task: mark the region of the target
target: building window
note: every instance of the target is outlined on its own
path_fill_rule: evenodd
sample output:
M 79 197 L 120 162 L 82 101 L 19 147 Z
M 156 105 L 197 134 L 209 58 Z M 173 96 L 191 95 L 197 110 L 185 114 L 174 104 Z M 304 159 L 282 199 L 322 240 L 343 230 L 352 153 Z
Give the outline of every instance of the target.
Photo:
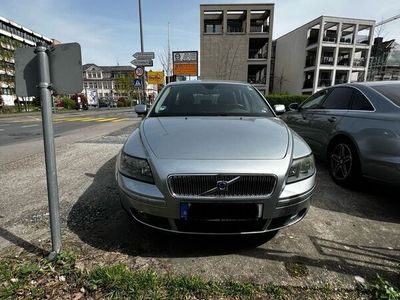
M 351 56 L 351 49 L 344 48 L 340 48 L 342 49 L 339 49 L 338 56 L 337 65 L 340 66 L 350 66 Z
M 366 65 L 367 55 L 367 51 L 369 50 L 363 49 L 356 49 L 354 53 L 353 63 L 353 67 L 365 67 Z
M 306 60 L 305 65 L 306 69 L 308 67 L 315 66 L 316 62 L 316 57 L 317 57 L 315 48 L 312 50 L 308 50 L 306 54 Z
M 361 25 L 359 25 L 359 26 L 356 38 L 356 43 L 359 44 L 370 44 L 371 26 Z
M 250 16 L 250 32 L 257 33 L 267 33 L 269 32 L 270 18 L 270 11 L 268 10 L 262 10 L 258 11 L 251 11 Z
M 251 59 L 267 59 L 268 57 L 268 39 L 266 38 L 250 38 L 249 41 L 249 54 L 248 58 Z
M 320 64 L 327 65 L 333 65 L 334 63 L 334 56 L 335 48 L 327 47 L 323 47 L 321 53 L 321 59 Z
M 308 29 L 307 36 L 307 46 L 315 44 L 318 42 L 319 33 L 320 29 L 320 24 L 317 24 Z
M 84 88 L 88 88 L 89 87 L 87 82 L 84 82 Z
M 222 33 L 223 29 L 223 12 L 221 11 L 204 11 L 204 33 Z
M 266 83 L 266 79 L 267 65 L 248 65 L 248 83 L 255 84 L 261 84 L 265 85 Z
M 318 87 L 327 87 L 331 86 L 332 82 L 332 71 L 330 70 L 320 70 L 318 81 Z
M 336 71 L 335 80 L 335 84 L 340 84 L 349 82 L 348 81 L 348 73 L 350 72 L 346 71 L 338 70 Z
M 352 24 L 342 24 L 340 42 L 342 43 L 353 44 L 354 38 L 354 34 L 355 26 Z
M 309 89 L 313 88 L 314 78 L 314 71 L 308 71 L 304 73 L 304 78 L 303 89 Z
M 331 42 L 336 43 L 337 41 L 338 28 L 338 24 L 337 23 L 325 22 L 324 26 L 324 30 L 323 41 L 326 42 Z
M 227 11 L 227 32 L 232 33 L 241 33 L 246 31 L 246 11 Z
M 354 71 L 351 73 L 350 82 L 362 82 L 364 81 L 365 73 L 364 71 Z

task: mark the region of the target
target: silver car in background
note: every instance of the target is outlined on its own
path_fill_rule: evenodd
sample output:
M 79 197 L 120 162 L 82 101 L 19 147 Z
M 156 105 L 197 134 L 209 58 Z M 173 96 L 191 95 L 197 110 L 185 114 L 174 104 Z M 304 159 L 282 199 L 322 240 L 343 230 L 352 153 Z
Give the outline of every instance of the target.
M 121 202 L 126 211 L 138 221 L 152 227 L 172 232 L 206 234 L 239 234 L 272 232 L 300 221 L 307 213 L 315 184 L 315 167 L 312 153 L 307 144 L 282 121 L 276 115 L 264 98 L 255 88 L 248 84 L 225 82 L 189 81 L 169 84 L 165 87 L 140 125 L 129 137 L 118 156 L 116 167 L 116 176 L 121 194 Z
M 282 118 L 289 126 L 305 139 L 312 149 L 316 157 L 328 161 L 331 175 L 335 182 L 342 185 L 350 185 L 362 176 L 374 179 L 398 186 L 400 186 L 400 81 L 391 81 L 389 82 L 372 82 L 344 84 L 322 90 L 313 95 L 300 105 L 292 104 L 288 107 L 292 110 L 284 114 Z

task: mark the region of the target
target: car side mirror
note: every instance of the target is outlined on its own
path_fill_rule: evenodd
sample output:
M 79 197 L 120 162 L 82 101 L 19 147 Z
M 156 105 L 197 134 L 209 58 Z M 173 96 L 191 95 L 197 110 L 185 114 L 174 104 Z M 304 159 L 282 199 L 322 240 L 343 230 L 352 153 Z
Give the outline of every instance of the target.
M 275 105 L 274 106 L 274 110 L 277 115 L 280 115 L 286 112 L 286 110 L 285 105 L 281 104 L 277 104 Z
M 135 112 L 139 115 L 143 115 L 147 113 L 147 106 L 144 104 L 139 104 L 135 106 Z
M 297 103 L 293 103 L 289 104 L 289 110 L 291 111 L 295 111 L 299 110 L 299 104 Z

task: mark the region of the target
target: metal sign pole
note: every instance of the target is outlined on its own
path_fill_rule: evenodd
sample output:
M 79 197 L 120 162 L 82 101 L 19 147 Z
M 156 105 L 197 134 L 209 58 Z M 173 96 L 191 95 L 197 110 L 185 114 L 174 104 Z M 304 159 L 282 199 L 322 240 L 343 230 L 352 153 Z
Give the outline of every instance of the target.
M 141 48 L 141 52 L 144 52 L 143 34 L 142 21 L 142 15 L 141 4 L 141 0 L 138 0 L 139 10 L 139 14 L 140 32 L 140 38 Z M 145 82 L 145 71 L 142 77 L 142 87 L 143 91 L 144 105 L 146 100 Z M 143 67 L 143 70 L 145 70 L 145 67 Z
M 50 217 L 50 223 L 52 246 L 52 251 L 48 257 L 53 260 L 60 251 L 61 247 L 61 234 L 59 212 L 59 201 L 57 175 L 55 154 L 54 133 L 52 121 L 52 98 L 50 90 L 50 72 L 48 52 L 48 48 L 42 43 L 38 43 L 35 51 L 38 59 L 39 78 L 39 82 L 38 86 L 39 90 L 42 108 L 42 120 L 44 144 L 48 197 Z

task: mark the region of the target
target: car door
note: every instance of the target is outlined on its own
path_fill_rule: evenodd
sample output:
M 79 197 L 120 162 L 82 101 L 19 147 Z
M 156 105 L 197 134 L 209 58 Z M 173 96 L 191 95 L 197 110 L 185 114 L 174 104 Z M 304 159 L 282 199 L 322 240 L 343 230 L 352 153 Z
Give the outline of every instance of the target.
M 286 113 L 282 116 L 282 119 L 307 142 L 309 143 L 310 139 L 312 136 L 312 128 L 311 124 L 313 116 L 314 110 L 318 108 L 321 103 L 328 93 L 328 90 L 323 90 L 316 93 L 303 102 L 296 111 L 290 111 Z
M 342 119 L 348 112 L 351 102 L 353 91 L 352 87 L 336 87 L 330 89 L 330 92 L 318 108 L 314 110 L 313 118 L 310 125 L 313 127 L 312 134 L 310 138 L 310 145 L 318 156 L 325 156 L 327 147 L 331 138 L 337 130 L 338 125 Z

